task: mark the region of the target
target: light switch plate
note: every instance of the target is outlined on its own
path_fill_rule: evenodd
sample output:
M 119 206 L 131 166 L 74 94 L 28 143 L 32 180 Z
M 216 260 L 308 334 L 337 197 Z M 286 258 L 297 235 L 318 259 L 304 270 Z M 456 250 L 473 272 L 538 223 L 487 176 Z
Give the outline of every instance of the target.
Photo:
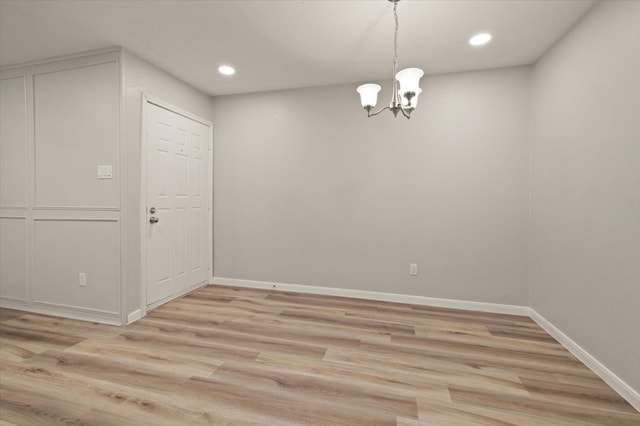
M 97 172 L 97 178 L 100 179 L 112 179 L 112 165 L 98 165 Z

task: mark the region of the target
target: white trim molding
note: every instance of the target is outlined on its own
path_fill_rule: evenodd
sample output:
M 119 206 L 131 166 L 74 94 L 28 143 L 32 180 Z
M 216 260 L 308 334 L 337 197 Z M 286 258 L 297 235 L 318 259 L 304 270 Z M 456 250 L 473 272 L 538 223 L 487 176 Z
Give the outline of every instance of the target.
M 121 52 L 121 47 L 117 46 L 112 46 L 110 47 L 97 49 L 75 53 L 74 54 L 51 57 L 39 60 L 32 61 L 0 67 L 0 71 L 4 72 L 12 70 L 49 64 L 78 59 L 84 59 L 87 57 L 92 57 L 100 55 L 105 55 L 117 53 Z
M 640 393 L 635 390 L 599 361 L 574 341 L 532 308 L 529 308 L 530 312 L 530 317 L 542 328 L 553 337 L 564 347 L 583 363 L 617 392 L 638 411 L 640 411 Z
M 119 313 L 111 313 L 106 311 L 92 310 L 69 306 L 50 304 L 32 303 L 5 298 L 0 298 L 0 307 L 9 309 L 13 309 L 31 313 L 54 316 L 90 322 L 95 322 L 109 325 L 118 326 L 122 325 Z
M 143 316 L 141 309 L 138 309 L 128 314 L 126 318 L 126 324 L 128 325 L 142 318 Z
M 510 305 L 437 298 L 420 296 L 350 289 L 292 284 L 218 277 L 214 277 L 210 280 L 210 284 L 226 286 L 265 289 L 303 293 L 335 296 L 401 303 L 467 310 L 514 315 L 529 316 L 529 310 L 528 306 Z

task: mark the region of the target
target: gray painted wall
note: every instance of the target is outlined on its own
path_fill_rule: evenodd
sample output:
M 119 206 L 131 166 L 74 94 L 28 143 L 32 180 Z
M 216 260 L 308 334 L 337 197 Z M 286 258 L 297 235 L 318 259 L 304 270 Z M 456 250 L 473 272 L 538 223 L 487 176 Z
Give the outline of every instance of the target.
M 635 389 L 640 389 L 640 57 L 640 2 L 610 2 L 598 3 L 535 67 L 532 75 L 533 113 L 532 129 L 531 282 L 531 306 Z
M 421 102 L 412 119 L 395 118 L 388 112 L 369 120 L 359 102 L 355 84 L 214 98 L 214 276 L 279 282 L 519 305 L 528 304 L 528 96 L 529 68 L 516 68 L 435 76 L 423 79 Z M 378 104 L 388 103 L 389 83 L 385 83 Z M 409 263 L 419 264 L 419 276 L 409 276 Z

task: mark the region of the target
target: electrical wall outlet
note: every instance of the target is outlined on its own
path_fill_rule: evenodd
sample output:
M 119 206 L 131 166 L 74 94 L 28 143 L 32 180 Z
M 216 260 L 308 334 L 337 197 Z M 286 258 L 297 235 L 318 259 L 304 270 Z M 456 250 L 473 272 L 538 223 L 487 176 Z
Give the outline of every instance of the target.
M 413 276 L 417 276 L 418 274 L 418 265 L 416 264 L 410 264 L 409 267 L 409 274 Z
M 87 285 L 87 278 L 86 273 L 81 273 L 83 272 L 79 273 L 79 285 L 84 287 L 85 286 Z

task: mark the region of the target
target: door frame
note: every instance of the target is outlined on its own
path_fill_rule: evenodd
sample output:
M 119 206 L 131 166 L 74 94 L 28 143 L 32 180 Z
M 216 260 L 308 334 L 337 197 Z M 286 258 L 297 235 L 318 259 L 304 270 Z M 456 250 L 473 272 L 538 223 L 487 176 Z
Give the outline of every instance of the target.
M 213 126 L 212 122 L 146 93 L 142 93 L 141 100 L 141 165 L 140 188 L 140 231 L 141 254 L 140 309 L 140 317 L 144 317 L 149 310 L 167 302 L 165 300 L 147 306 L 147 256 L 148 252 L 147 211 L 147 172 L 148 152 L 147 129 L 148 109 L 150 104 L 157 106 L 200 123 L 208 127 L 207 148 L 208 153 L 205 157 L 208 165 L 207 187 L 205 191 L 208 195 L 208 212 L 207 219 L 210 226 L 210 231 L 206 236 L 207 240 L 206 244 L 209 274 L 209 282 L 213 274 Z M 187 292 L 192 291 L 191 287 Z

